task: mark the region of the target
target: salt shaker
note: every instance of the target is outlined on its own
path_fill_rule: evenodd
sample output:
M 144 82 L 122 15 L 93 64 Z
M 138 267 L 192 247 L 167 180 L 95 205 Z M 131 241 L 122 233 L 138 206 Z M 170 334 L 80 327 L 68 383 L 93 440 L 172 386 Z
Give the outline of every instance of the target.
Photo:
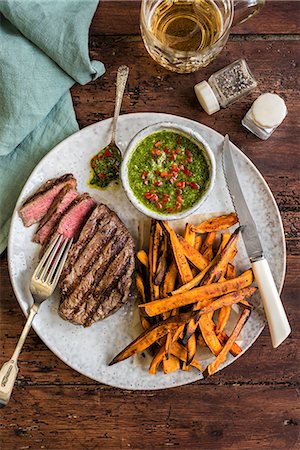
M 247 94 L 258 85 L 257 83 L 244 59 L 240 59 L 227 66 L 211 75 L 208 81 L 203 81 L 195 85 L 194 90 L 199 101 L 204 110 L 210 115 L 220 110 L 220 107 L 225 108 Z
M 287 114 L 287 109 L 284 100 L 279 95 L 271 93 L 263 93 L 254 102 L 252 106 L 245 116 L 242 121 L 243 126 L 261 139 L 263 140 L 267 140 L 284 119 Z

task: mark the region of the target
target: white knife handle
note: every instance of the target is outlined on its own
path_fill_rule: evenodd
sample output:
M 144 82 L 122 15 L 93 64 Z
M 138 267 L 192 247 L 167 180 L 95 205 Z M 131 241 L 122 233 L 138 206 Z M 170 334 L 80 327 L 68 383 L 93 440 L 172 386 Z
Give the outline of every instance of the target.
M 273 347 L 276 348 L 285 340 L 290 333 L 291 329 L 284 309 L 279 295 L 268 263 L 264 257 L 263 259 L 253 262 L 252 267 L 257 285 L 258 285 L 268 323 Z

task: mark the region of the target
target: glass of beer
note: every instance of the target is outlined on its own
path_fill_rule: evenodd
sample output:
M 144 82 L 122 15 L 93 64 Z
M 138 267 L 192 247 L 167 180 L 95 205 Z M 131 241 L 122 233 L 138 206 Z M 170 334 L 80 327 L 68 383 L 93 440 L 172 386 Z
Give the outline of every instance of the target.
M 231 27 L 246 20 L 258 12 L 264 4 L 266 0 L 142 0 L 140 25 L 142 37 L 147 50 L 154 60 L 167 69 L 180 73 L 189 73 L 206 66 L 218 55 L 225 45 L 228 39 Z

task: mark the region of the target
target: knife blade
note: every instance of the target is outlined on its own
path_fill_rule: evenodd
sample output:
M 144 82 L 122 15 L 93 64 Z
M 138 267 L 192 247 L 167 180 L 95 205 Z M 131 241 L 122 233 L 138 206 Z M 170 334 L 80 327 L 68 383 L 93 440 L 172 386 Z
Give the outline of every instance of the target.
M 259 289 L 270 331 L 272 342 L 274 348 L 278 347 L 287 337 L 290 333 L 291 329 L 277 289 L 268 263 L 264 256 L 264 253 L 254 220 L 249 209 L 239 182 L 235 168 L 229 138 L 226 134 L 223 145 L 223 168 L 227 186 L 236 212 L 238 217 L 245 246 L 250 260 L 252 264 L 253 273 Z

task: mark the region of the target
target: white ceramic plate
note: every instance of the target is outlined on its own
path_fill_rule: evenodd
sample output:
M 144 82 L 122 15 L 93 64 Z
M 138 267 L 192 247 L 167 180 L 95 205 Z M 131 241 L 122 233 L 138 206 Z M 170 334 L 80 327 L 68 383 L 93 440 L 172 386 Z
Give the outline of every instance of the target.
M 148 354 L 140 355 L 110 367 L 108 363 L 120 350 L 139 334 L 140 330 L 135 299 L 112 316 L 85 329 L 71 324 L 60 318 L 57 313 L 60 293 L 56 292 L 47 302 L 43 303 L 33 325 L 34 329 L 47 346 L 68 365 L 79 372 L 97 381 L 121 388 L 132 389 L 161 389 L 185 384 L 199 380 L 203 376 L 195 368 L 189 372 L 180 371 L 166 375 L 159 373 L 155 376 L 148 375 L 150 358 Z M 37 262 L 39 246 L 31 241 L 36 226 L 25 228 L 18 215 L 18 210 L 23 201 L 45 181 L 71 171 L 78 180 L 79 192 L 88 191 L 97 201 L 105 203 L 119 215 L 136 239 L 138 235 L 137 227 L 140 220 L 145 218 L 128 201 L 121 187 L 100 191 L 88 187 L 87 182 L 89 175 L 89 159 L 100 149 L 109 143 L 111 119 L 90 126 L 78 132 L 56 146 L 36 167 L 29 178 L 19 198 L 13 215 L 9 239 L 8 254 L 10 275 L 15 294 L 24 313 L 27 314 L 28 306 L 33 302 L 28 288 L 31 275 Z M 285 242 L 281 218 L 273 196 L 262 176 L 251 162 L 237 147 L 233 147 L 238 174 L 250 208 L 255 218 L 266 256 L 269 261 L 277 287 L 281 291 L 285 273 Z M 209 144 L 215 154 L 217 166 L 217 175 L 214 189 L 197 214 L 189 220 L 194 222 L 205 218 L 210 214 L 215 215 L 232 211 L 233 207 L 226 187 L 221 165 L 221 153 L 223 137 L 212 129 L 193 121 L 172 115 L 151 113 L 138 113 L 121 116 L 118 125 L 118 143 L 121 149 L 125 150 L 127 144 L 136 132 L 147 126 L 160 121 L 171 121 L 191 128 L 199 132 Z M 264 327 L 264 316 L 260 302 L 259 294 L 253 299 L 256 307 L 244 328 L 241 338 L 243 353 L 252 345 Z M 237 260 L 237 267 L 240 272 L 249 267 L 250 263 L 247 257 L 243 243 L 240 238 Z M 207 352 L 199 355 L 205 367 L 214 357 Z M 235 358 L 230 355 L 220 369 L 233 362 Z

